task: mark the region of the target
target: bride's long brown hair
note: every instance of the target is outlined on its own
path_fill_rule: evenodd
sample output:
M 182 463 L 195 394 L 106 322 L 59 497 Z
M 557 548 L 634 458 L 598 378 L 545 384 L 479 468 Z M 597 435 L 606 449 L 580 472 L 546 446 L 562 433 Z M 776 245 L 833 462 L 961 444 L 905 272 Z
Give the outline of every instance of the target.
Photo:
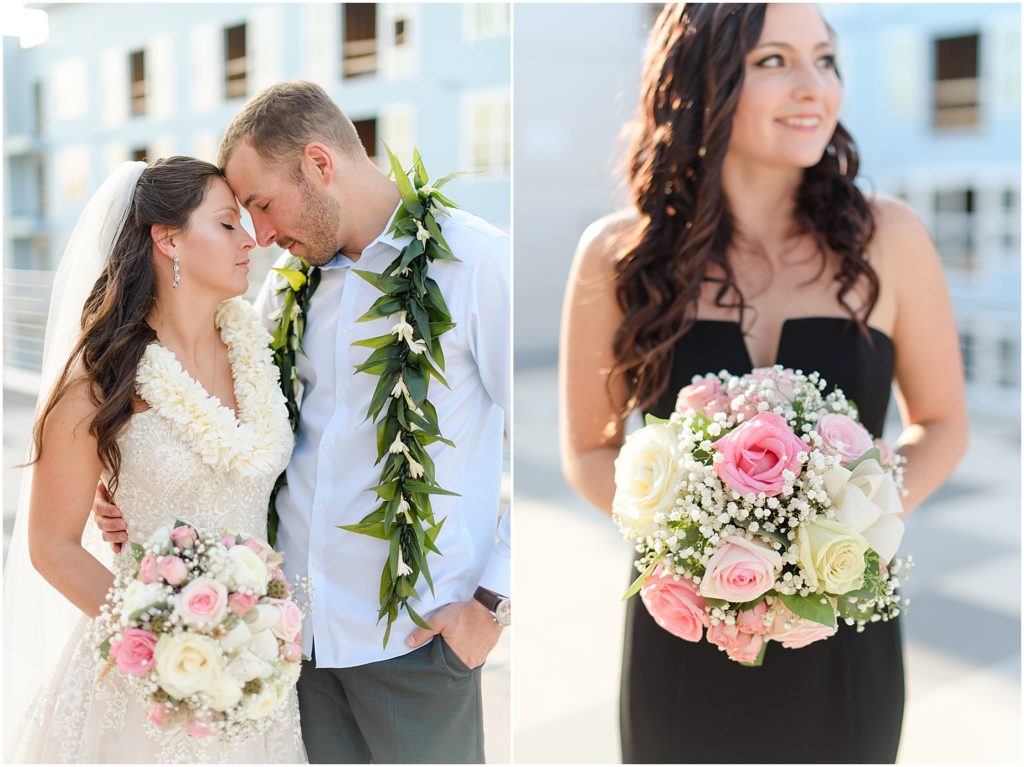
M 765 4 L 668 4 L 653 29 L 641 84 L 641 103 L 634 123 L 627 175 L 633 204 L 640 215 L 636 225 L 623 233 L 616 263 L 616 298 L 625 318 L 613 338 L 612 377 L 621 376 L 629 393 L 621 414 L 651 405 L 668 386 L 675 344 L 694 324 L 702 282 L 718 283 L 715 304 L 739 310 L 741 327 L 747 306 L 725 253 L 735 233 L 722 186 L 722 168 L 744 79 L 745 59 L 760 38 L 765 16 Z M 806 169 L 795 202 L 795 225 L 814 240 L 825 268 L 829 249 L 839 257 L 837 299 L 865 335 L 868 331 L 866 321 L 878 298 L 879 279 L 863 254 L 874 232 L 874 220 L 866 199 L 854 184 L 859 162 L 851 135 L 838 123 L 828 149 L 816 166 Z M 847 302 L 848 293 L 861 281 L 867 289 L 860 312 Z M 713 264 L 725 277 L 708 274 Z
M 117 488 L 122 458 L 116 440 L 132 415 L 137 367 L 147 345 L 158 338 L 146 320 L 152 306 L 156 290 L 151 227 L 158 223 L 174 229 L 186 230 L 192 213 L 201 205 L 212 180 L 224 177 L 218 166 L 190 157 L 175 156 L 156 161 L 143 171 L 135 189 L 128 216 L 102 272 L 86 300 L 81 319 L 82 333 L 35 423 L 33 463 L 41 456 L 44 425 L 52 410 L 71 387 L 83 381 L 87 382 L 96 409 L 88 430 L 97 440 L 99 457 L 109 473 L 108 490 L 112 499 Z

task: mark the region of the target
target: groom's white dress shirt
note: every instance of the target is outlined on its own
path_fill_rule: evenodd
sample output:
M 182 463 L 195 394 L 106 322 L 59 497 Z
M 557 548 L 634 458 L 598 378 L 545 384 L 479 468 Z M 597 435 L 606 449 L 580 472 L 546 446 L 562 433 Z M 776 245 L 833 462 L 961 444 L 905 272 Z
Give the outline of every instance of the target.
M 380 234 L 354 262 L 340 253 L 321 269 L 321 281 L 312 298 L 297 368 L 303 388 L 298 438 L 287 472 L 287 484 L 276 498 L 280 521 L 277 546 L 283 553 L 288 576 L 308 575 L 314 586 L 313 615 L 303 624 L 303 651 L 309 656 L 314 642 L 317 667 L 350 667 L 396 657 L 411 651 L 404 640 L 416 627 L 403 609 L 393 626 L 387 647 L 381 646 L 387 618 L 378 623 L 380 575 L 389 551 L 389 542 L 339 529 L 338 525 L 356 524 L 379 503 L 372 488 L 379 483 L 381 464 L 376 465 L 376 428 L 366 414 L 378 377 L 353 371 L 373 351 L 352 342 L 388 333 L 396 318 L 355 322 L 382 293 L 353 272 L 352 268 L 381 273 L 411 238 Z M 431 496 L 435 518 L 447 518 L 436 542 L 443 556 L 428 553 L 428 563 L 435 587 L 433 595 L 422 576 L 416 587 L 423 601 L 413 601 L 414 610 L 425 617 L 447 603 L 469 600 L 478 585 L 510 596 L 510 513 L 499 514 L 504 429 L 510 435 L 511 373 L 511 334 L 510 257 L 508 236 L 481 219 L 456 209 L 442 222 L 442 233 L 460 262 L 434 261 L 428 273 L 439 285 L 456 327 L 442 337 L 448 389 L 432 378 L 427 396 L 437 409 L 442 434 L 456 443 L 454 449 L 438 441 L 426 448 L 436 465 L 436 482 L 461 496 Z M 265 319 L 280 302 L 275 292 L 283 279 L 271 271 L 256 303 Z

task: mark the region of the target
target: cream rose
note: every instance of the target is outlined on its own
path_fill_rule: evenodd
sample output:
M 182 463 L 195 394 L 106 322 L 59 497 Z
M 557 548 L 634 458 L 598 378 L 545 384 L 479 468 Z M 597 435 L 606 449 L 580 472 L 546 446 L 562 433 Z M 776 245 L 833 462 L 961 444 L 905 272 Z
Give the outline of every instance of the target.
M 233 591 L 239 590 L 249 592 L 253 592 L 259 595 L 265 594 L 269 576 L 267 568 L 260 556 L 243 544 L 242 546 L 235 546 L 228 550 L 227 557 L 233 567 L 229 577 L 229 588 Z
M 674 508 L 678 486 L 685 476 L 680 467 L 676 432 L 666 424 L 651 424 L 635 432 L 628 437 L 615 461 L 615 478 L 616 490 L 613 502 L 613 512 L 621 525 L 644 537 L 652 532 L 654 515 L 659 512 L 668 513 Z
M 222 654 L 217 642 L 211 638 L 187 632 L 174 635 L 164 635 L 158 640 L 154 653 L 159 684 L 173 697 L 183 698 L 211 687 L 223 671 Z
M 801 525 L 797 531 L 797 548 L 800 564 L 806 584 L 815 589 L 838 595 L 861 588 L 863 584 L 864 556 L 869 547 L 867 540 L 861 535 L 847 526 L 832 520 L 820 519 Z
M 852 472 L 842 467 L 834 467 L 824 474 L 825 489 L 831 500 L 837 521 L 863 536 L 870 547 L 878 553 L 882 562 L 888 563 L 898 550 L 904 531 L 904 524 L 899 514 L 903 509 L 898 490 L 890 474 L 874 459 L 866 459 L 856 466 Z
M 209 698 L 211 707 L 218 711 L 224 711 L 234 706 L 241 700 L 243 691 L 241 680 L 228 673 L 221 672 L 214 680 L 212 684 L 207 686 L 203 691 Z

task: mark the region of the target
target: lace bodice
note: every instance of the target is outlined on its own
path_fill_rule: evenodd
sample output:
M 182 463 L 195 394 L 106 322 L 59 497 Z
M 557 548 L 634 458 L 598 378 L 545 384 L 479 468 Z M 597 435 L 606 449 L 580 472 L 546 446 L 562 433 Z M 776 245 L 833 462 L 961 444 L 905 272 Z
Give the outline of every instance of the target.
M 159 528 L 177 519 L 211 530 L 227 530 L 233 533 L 248 533 L 266 539 L 267 504 L 274 482 L 285 465 L 273 466 L 265 473 L 242 477 L 237 471 L 218 470 L 205 463 L 190 445 L 177 436 L 172 424 L 153 409 L 134 415 L 118 443 L 123 456 L 118 489 L 114 500 L 127 522 L 130 540 L 142 544 Z

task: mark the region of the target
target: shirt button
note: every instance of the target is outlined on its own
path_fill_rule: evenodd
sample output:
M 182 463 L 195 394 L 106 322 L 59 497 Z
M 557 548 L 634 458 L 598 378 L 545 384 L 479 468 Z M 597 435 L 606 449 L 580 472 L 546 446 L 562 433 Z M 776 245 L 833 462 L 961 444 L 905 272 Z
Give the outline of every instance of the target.
M 315 561 L 311 564 L 315 570 L 320 570 L 321 566 L 319 561 Z
M 332 448 L 330 444 L 326 444 L 323 448 L 323 452 L 328 456 L 332 455 Z
M 346 391 L 347 391 L 345 387 L 339 387 L 337 391 L 337 393 L 339 397 L 343 397 L 346 395 Z
M 319 514 L 322 514 L 324 510 L 324 505 L 321 503 L 315 504 L 314 511 Z
M 349 336 L 349 327 L 348 329 L 347 327 L 342 330 L 342 335 L 346 337 Z

